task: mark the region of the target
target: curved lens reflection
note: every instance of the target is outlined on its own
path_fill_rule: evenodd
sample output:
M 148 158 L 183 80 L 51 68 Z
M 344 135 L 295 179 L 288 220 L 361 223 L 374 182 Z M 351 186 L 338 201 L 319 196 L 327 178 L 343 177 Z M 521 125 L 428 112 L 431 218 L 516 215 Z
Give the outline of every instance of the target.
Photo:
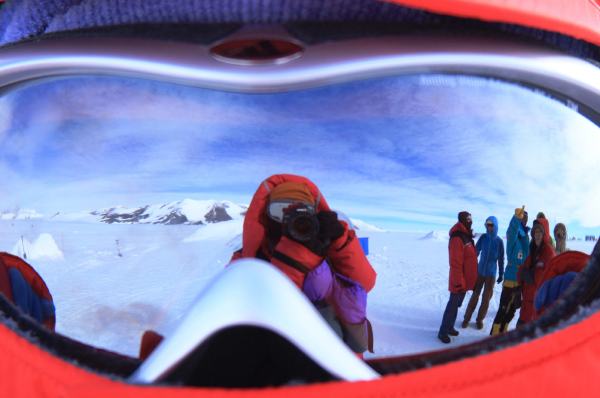
M 394 355 L 440 348 L 435 336 L 447 298 L 448 258 L 448 232 L 461 209 L 472 213 L 474 230 L 484 233 L 486 217 L 496 215 L 502 237 L 516 208 L 525 204 L 532 214 L 543 210 L 552 224 L 565 223 L 569 237 L 597 236 L 600 229 L 600 188 L 593 173 L 600 165 L 598 128 L 575 110 L 539 92 L 512 84 L 475 77 L 436 75 L 420 75 L 362 81 L 295 92 L 257 95 L 219 92 L 131 79 L 92 76 L 55 79 L 21 87 L 0 98 L 0 249 L 28 258 L 49 285 L 57 307 L 57 331 L 89 343 L 136 356 L 141 335 L 146 328 L 166 332 L 174 326 L 201 288 L 224 267 L 239 244 L 245 208 L 262 180 L 275 173 L 306 175 L 318 185 L 332 207 L 343 211 L 370 242 L 369 259 L 379 274 L 377 286 L 369 296 L 369 316 L 374 326 L 376 355 Z M 488 336 L 489 329 L 464 331 L 461 344 Z M 496 286 L 486 321 L 489 326 L 498 306 L 500 286 Z M 568 247 L 590 253 L 593 243 L 579 240 L 567 242 Z

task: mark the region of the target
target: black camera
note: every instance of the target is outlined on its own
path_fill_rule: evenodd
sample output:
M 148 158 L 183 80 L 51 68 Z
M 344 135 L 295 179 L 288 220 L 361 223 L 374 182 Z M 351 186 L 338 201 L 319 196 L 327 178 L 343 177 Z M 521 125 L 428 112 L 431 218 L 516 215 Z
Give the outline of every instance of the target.
M 315 239 L 319 231 L 319 221 L 312 207 L 310 207 L 303 205 L 297 205 L 289 207 L 285 210 L 283 218 L 283 225 L 290 237 L 295 240 L 302 243 L 309 242 Z

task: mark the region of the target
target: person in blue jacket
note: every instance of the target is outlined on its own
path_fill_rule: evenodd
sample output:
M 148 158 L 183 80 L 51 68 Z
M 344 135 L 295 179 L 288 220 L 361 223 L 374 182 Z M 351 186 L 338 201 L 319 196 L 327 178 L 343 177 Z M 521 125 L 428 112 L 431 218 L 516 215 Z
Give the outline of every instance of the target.
M 529 254 L 529 240 L 528 214 L 523 207 L 515 209 L 515 213 L 510 222 L 506 234 L 507 245 L 506 246 L 507 264 L 504 276 L 504 281 L 498 310 L 490 334 L 494 335 L 508 331 L 508 325 L 514 317 L 517 309 L 520 308 L 522 299 L 521 294 L 521 289 L 517 277 L 519 269 Z
M 467 327 L 479 301 L 479 297 L 483 287 L 483 296 L 476 320 L 476 325 L 477 329 L 483 329 L 483 321 L 487 313 L 490 301 L 493 294 L 494 281 L 496 281 L 496 267 L 498 267 L 499 273 L 498 284 L 503 280 L 504 270 L 504 244 L 502 240 L 498 235 L 498 222 L 496 217 L 491 216 L 486 219 L 485 226 L 487 232 L 480 236 L 476 244 L 476 248 L 479 259 L 478 264 L 478 275 L 476 284 L 466 310 L 462 324 L 463 329 Z

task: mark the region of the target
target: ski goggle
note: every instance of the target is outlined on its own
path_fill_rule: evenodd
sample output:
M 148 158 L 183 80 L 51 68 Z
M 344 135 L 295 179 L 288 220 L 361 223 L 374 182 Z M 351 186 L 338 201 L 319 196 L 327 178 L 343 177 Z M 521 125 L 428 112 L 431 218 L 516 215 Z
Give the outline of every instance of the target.
M 311 214 L 315 214 L 315 209 L 313 205 L 298 202 L 288 201 L 274 201 L 269 203 L 267 210 L 267 213 L 270 218 L 276 221 L 281 223 L 284 219 L 284 215 L 292 208 L 297 207 L 301 207 Z
M 359 38 L 308 45 L 297 38 L 263 29 L 258 40 L 249 31 L 241 41 L 224 39 L 205 44 L 117 38 L 49 38 L 1 49 L 0 59 L 0 168 L 3 197 L 0 242 L 17 255 L 27 256 L 61 299 L 73 296 L 58 282 L 68 279 L 89 291 L 105 282 L 106 290 L 143 293 L 115 295 L 105 303 L 101 294 L 94 298 L 92 313 L 115 314 L 116 330 L 126 336 L 119 344 L 89 322 L 76 322 L 78 313 L 60 310 L 77 306 L 76 302 L 57 303 L 58 331 L 133 357 L 144 328 L 173 328 L 212 270 L 203 260 L 225 265 L 240 231 L 245 208 L 258 184 L 270 174 L 288 172 L 314 178 L 328 199 L 352 217 L 368 221 L 357 231 L 377 231 L 370 224 L 421 230 L 425 219 L 430 230 L 445 228 L 455 222 L 455 196 L 467 187 L 485 197 L 520 177 L 528 182 L 516 198 L 494 197 L 493 203 L 523 203 L 546 191 L 563 203 L 551 170 L 569 170 L 566 186 L 580 189 L 587 215 L 595 213 L 595 175 L 575 172 L 580 168 L 598 170 L 597 154 L 588 152 L 597 143 L 600 118 L 600 71 L 595 64 L 545 47 L 503 39 L 431 36 Z M 117 260 L 131 269 L 140 262 L 166 273 L 159 278 L 162 284 L 181 286 L 182 296 L 178 302 L 168 288 L 154 294 L 152 306 L 140 298 L 149 284 L 141 278 L 122 279 L 122 267 L 109 267 Z M 529 331 L 524 329 L 500 341 L 446 356 L 428 355 L 426 364 L 437 364 L 514 344 Z M 562 156 L 541 156 L 552 178 L 551 192 L 526 162 L 535 151 Z M 506 159 L 512 168 L 472 185 L 472 170 L 489 170 L 490 159 Z M 396 361 L 371 363 L 381 374 L 424 367 L 417 358 Z M 129 307 L 126 300 L 138 300 L 155 317 L 130 327 L 139 307 Z M 268 207 L 270 218 L 283 220 L 285 202 Z M 104 266 L 110 276 L 90 282 L 89 273 Z M 166 262 L 179 264 L 185 272 L 163 271 Z M 383 353 L 393 356 L 412 351 L 385 347 Z M 136 361 L 119 359 L 130 367 L 118 374 L 127 377 Z M 580 209 L 580 203 L 569 203 L 567 210 Z M 504 209 L 506 226 L 513 209 Z M 53 266 L 61 260 L 70 268 Z M 590 290 L 584 300 L 595 297 Z

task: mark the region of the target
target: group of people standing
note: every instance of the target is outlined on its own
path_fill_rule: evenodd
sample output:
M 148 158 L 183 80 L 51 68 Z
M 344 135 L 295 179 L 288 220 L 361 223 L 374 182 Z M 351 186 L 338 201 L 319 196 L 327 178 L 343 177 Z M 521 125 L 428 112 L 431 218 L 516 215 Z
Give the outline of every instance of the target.
M 566 252 L 567 231 L 565 225 L 559 222 L 554 229 L 554 240 L 550 235 L 549 223 L 543 212 L 538 213 L 531 227 L 528 227 L 528 215 L 524 206 L 516 209 L 506 232 L 506 251 L 503 240 L 498 236 L 498 220 L 493 216 L 487 218 L 485 223 L 486 231 L 475 244 L 471 214 L 465 211 L 459 213 L 457 222 L 450 231 L 449 252 L 450 271 L 449 284 L 450 297 L 446 306 L 438 335 L 439 340 L 446 344 L 450 342 L 450 336 L 458 336 L 460 332 L 454 327 L 458 313 L 467 291 L 472 290 L 472 295 L 467 306 L 461 326 L 466 329 L 476 308 L 483 289 L 483 296 L 476 318 L 475 327 L 480 330 L 484 328 L 484 322 L 493 293 L 494 282 L 503 284 L 499 308 L 493 322 L 490 334 L 495 335 L 506 331 L 516 312 L 520 308 L 519 318 L 517 326 L 534 320 L 537 315 L 534 303 L 537 289 L 540 287 L 546 264 L 558 254 Z

